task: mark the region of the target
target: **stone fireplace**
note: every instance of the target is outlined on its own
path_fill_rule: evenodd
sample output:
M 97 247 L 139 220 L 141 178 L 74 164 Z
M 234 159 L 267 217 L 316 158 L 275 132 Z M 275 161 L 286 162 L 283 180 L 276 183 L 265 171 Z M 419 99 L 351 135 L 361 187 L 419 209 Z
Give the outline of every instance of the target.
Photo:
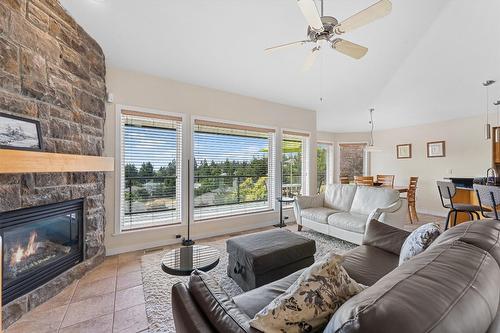
M 57 0 L 0 0 L 0 112 L 39 121 L 41 126 L 43 148 L 44 152 L 95 156 L 102 156 L 105 114 L 105 66 L 104 55 L 99 45 L 66 13 Z M 26 312 L 44 302 L 103 260 L 105 219 L 104 202 L 104 172 L 68 172 L 63 173 L 42 173 L 0 174 L 0 215 L 10 217 L 22 215 L 32 209 L 54 208 L 68 203 L 81 202 L 81 208 L 72 213 L 67 212 L 57 217 L 52 222 L 40 221 L 10 229 L 1 227 L 4 238 L 4 265 L 14 263 L 14 269 L 7 268 L 3 278 L 6 295 L 3 304 L 3 317 L 4 329 Z M 52 266 L 53 275 L 41 274 L 35 284 L 26 277 L 44 271 L 42 265 L 57 262 L 63 266 Z M 19 278 L 31 286 L 19 292 L 13 281 Z M 75 228 L 81 231 L 75 240 Z
M 27 208 L 0 214 L 0 234 L 3 240 L 3 261 L 2 265 L 3 279 L 2 303 L 6 304 L 26 294 L 61 274 L 84 260 L 83 224 L 83 200 L 79 199 L 59 203 Z

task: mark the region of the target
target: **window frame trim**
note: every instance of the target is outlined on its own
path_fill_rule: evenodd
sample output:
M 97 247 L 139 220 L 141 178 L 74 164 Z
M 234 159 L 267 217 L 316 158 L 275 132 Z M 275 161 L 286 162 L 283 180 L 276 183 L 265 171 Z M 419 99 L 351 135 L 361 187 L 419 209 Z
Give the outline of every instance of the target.
M 242 122 L 214 117 L 210 117 L 198 115 L 191 115 L 190 124 L 190 130 L 188 136 L 190 141 L 189 160 L 189 185 L 188 189 L 189 193 L 189 219 L 194 224 L 202 223 L 211 220 L 241 216 L 241 213 L 219 216 L 195 220 L 194 213 L 194 186 L 190 186 L 194 183 L 194 162 L 195 142 L 194 138 L 195 134 L 196 122 L 201 122 L 225 124 L 230 126 L 251 128 L 262 129 L 269 129 L 269 133 L 273 139 L 273 144 L 272 148 L 274 156 L 278 154 L 277 148 L 278 132 L 279 128 L 274 126 L 261 125 L 253 123 Z M 277 206 L 275 202 L 275 198 L 278 192 L 276 192 L 277 176 L 279 167 L 278 158 L 276 157 L 272 163 L 274 168 L 273 191 L 270 196 L 270 206 L 269 210 L 259 210 L 247 213 L 250 214 L 254 214 L 272 211 L 277 211 Z M 269 156 L 269 161 L 271 161 L 271 156 Z
M 280 149 L 277 153 L 278 156 L 276 164 L 281 165 L 283 160 L 283 149 L 282 144 L 285 136 L 288 135 L 301 137 L 304 141 L 303 158 L 302 165 L 303 163 L 302 181 L 304 181 L 304 184 L 302 184 L 302 191 L 304 196 L 310 195 L 311 191 L 311 181 L 310 176 L 311 172 L 312 158 L 311 151 L 314 151 L 314 155 L 316 153 L 315 149 L 316 145 L 312 139 L 312 133 L 309 131 L 299 129 L 289 128 L 281 128 L 280 135 Z M 280 185 L 279 189 L 280 197 L 282 192 L 282 171 L 280 168 L 279 173 L 280 179 L 279 183 Z
M 114 229 L 113 236 L 125 234 L 132 232 L 139 232 L 159 228 L 164 228 L 177 227 L 180 225 L 188 225 L 184 218 L 186 206 L 184 202 L 184 190 L 185 185 L 183 181 L 185 177 L 185 165 L 181 163 L 181 176 L 180 185 L 181 196 L 180 211 L 181 221 L 170 224 L 164 224 L 156 226 L 152 226 L 145 228 L 130 229 L 122 230 L 121 211 L 122 181 L 121 173 L 122 151 L 122 130 L 121 121 L 122 115 L 126 111 L 140 113 L 145 117 L 151 114 L 151 118 L 171 117 L 180 118 L 182 133 L 186 130 L 186 124 L 187 114 L 172 112 L 164 110 L 116 104 L 115 109 L 115 160 L 114 185 Z M 186 152 L 184 139 L 185 135 L 183 133 L 180 139 L 181 143 L 181 156 L 185 157 Z
M 320 144 L 328 146 L 327 151 L 327 156 L 326 177 L 326 184 L 324 185 L 329 185 L 334 183 L 335 181 L 335 142 L 331 141 L 323 140 L 317 140 L 317 148 Z

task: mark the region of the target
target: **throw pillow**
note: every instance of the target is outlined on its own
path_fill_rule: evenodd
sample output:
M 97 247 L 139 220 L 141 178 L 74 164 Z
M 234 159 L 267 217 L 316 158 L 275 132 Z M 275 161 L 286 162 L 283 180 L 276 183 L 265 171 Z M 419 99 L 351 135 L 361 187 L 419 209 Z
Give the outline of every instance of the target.
M 431 244 L 441 233 L 440 226 L 435 223 L 428 223 L 418 228 L 411 233 L 404 242 L 400 252 L 399 265 L 401 265 L 413 257 L 425 251 Z
M 341 265 L 343 258 L 338 255 L 331 253 L 315 263 L 303 272 L 294 284 L 289 287 L 286 292 L 275 299 L 255 316 L 250 322 L 250 326 L 267 333 L 294 333 L 311 332 L 325 325 L 336 310 L 351 297 L 361 292 L 364 288 L 350 277 Z

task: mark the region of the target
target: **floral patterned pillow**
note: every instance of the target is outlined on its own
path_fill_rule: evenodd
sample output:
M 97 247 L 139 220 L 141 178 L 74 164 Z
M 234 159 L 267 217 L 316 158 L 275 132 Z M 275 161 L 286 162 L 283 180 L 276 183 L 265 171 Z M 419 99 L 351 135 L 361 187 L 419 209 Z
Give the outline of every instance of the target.
M 441 234 L 440 226 L 435 223 L 429 223 L 424 225 L 423 225 L 412 232 L 407 238 L 403 244 L 400 252 L 399 265 L 401 265 L 413 257 L 421 253 L 430 246 L 433 241 Z
M 311 332 L 326 324 L 336 310 L 351 297 L 362 291 L 364 287 L 352 279 L 341 265 L 344 257 L 331 253 L 315 263 L 303 272 L 296 282 L 289 287 L 286 292 L 275 299 L 255 316 L 250 322 L 250 326 L 267 333 L 294 333 Z

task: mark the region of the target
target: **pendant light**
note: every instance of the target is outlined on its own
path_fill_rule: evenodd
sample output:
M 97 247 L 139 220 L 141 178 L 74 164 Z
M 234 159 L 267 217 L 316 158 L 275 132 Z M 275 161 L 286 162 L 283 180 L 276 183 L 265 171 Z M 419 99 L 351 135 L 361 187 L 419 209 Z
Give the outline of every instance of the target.
M 486 87 L 486 115 L 485 134 L 485 139 L 487 140 L 491 139 L 491 126 L 489 122 L 489 107 L 488 109 L 489 103 L 489 86 L 490 86 L 496 82 L 497 81 L 492 80 L 488 80 L 482 84 L 484 85 L 482 86 Z
M 496 143 L 500 143 L 500 126 L 499 128 L 500 122 L 500 100 L 498 100 L 492 104 L 496 106 L 497 123 L 497 127 L 495 129 L 495 141 Z
M 372 108 L 369 110 L 370 114 L 370 119 L 369 124 L 371 125 L 370 136 L 370 140 L 369 144 L 365 149 L 366 152 L 380 152 L 383 150 L 380 148 L 375 146 L 374 143 L 374 135 L 373 137 L 374 128 L 373 113 L 375 109 L 373 108 Z

